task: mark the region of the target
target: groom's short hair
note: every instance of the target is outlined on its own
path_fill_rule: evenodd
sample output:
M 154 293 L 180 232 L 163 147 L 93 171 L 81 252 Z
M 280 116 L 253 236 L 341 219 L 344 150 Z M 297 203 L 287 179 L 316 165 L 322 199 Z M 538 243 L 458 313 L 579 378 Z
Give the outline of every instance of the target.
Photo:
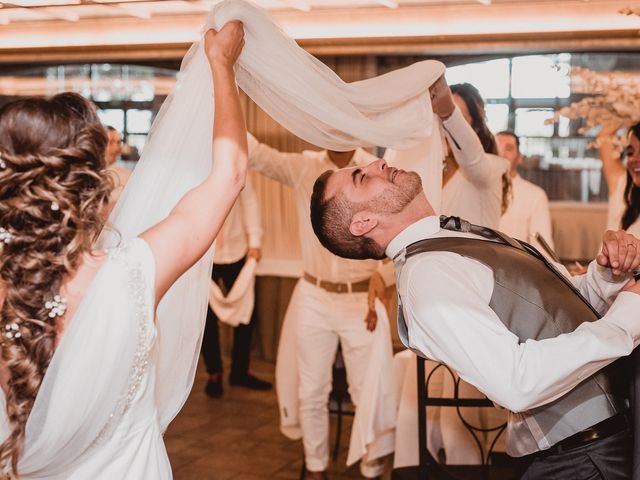
M 313 230 L 322 245 L 335 255 L 350 259 L 385 259 L 385 253 L 383 248 L 370 238 L 363 236 L 354 236 L 349 229 L 354 212 L 354 205 L 346 199 L 344 195 L 339 192 L 327 200 L 326 195 L 327 184 L 334 171 L 328 170 L 321 174 L 314 184 L 310 205 L 310 216 Z

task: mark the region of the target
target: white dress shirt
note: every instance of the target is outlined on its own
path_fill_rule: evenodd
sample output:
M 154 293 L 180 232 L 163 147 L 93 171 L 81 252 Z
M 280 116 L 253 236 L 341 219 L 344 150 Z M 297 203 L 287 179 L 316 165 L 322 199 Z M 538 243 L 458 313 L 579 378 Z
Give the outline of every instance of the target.
M 216 250 L 214 256 L 214 264 L 228 264 L 237 262 L 246 255 L 248 248 L 260 248 L 263 232 L 261 225 L 260 211 L 255 192 L 249 176 L 247 177 L 245 185 L 224 223 L 216 242 Z
M 536 233 L 540 234 L 550 246 L 554 249 L 551 226 L 551 221 L 548 198 L 544 190 L 538 186 L 516 174 L 512 179 L 512 200 L 500 221 L 499 230 L 514 238 L 531 243 Z
M 477 135 L 463 117 L 457 106 L 452 114 L 443 124 L 450 147 L 459 168 L 442 189 L 442 214 L 450 216 L 458 216 L 474 224 L 481 225 L 497 229 L 500 221 L 502 200 L 502 174 L 508 169 L 508 161 L 495 155 L 485 153 Z
M 607 229 L 614 230 L 618 230 L 622 228 L 621 226 L 622 218 L 626 209 L 626 204 L 624 198 L 624 192 L 626 184 L 626 174 L 620 176 L 620 177 L 613 192 L 609 192 L 609 197 L 607 221 Z M 638 238 L 640 238 L 640 217 L 625 230 Z
M 391 241 L 387 248 L 386 254 L 395 260 L 398 290 L 408 331 L 409 346 L 431 359 L 445 363 L 459 374 L 461 378 L 476 387 L 494 402 L 513 412 L 521 412 L 547 403 L 568 392 L 584 379 L 618 358 L 629 354 L 640 341 L 640 295 L 629 292 L 619 292 L 627 280 L 615 281 L 609 271 L 592 262 L 585 275 L 571 278 L 572 283 L 603 316 L 599 321 L 582 323 L 574 332 L 547 339 L 521 342 L 515 334 L 509 331 L 489 306 L 494 285 L 493 270 L 478 261 L 450 252 L 431 252 L 414 255 L 404 261 L 402 253 L 409 244 L 428 237 L 471 236 L 475 235 L 440 230 L 438 217 L 427 217 L 409 226 Z
M 334 170 L 338 169 L 329 159 L 326 151 L 305 151 L 301 153 L 284 153 L 259 142 L 250 133 L 248 137 L 249 149 L 249 167 L 265 175 L 292 188 L 295 194 L 304 270 L 318 279 L 335 283 L 356 282 L 368 279 L 381 263 L 374 260 L 349 260 L 334 255 L 322 246 L 313 231 L 310 219 L 310 201 L 314 184 L 318 176 L 327 170 Z M 366 165 L 378 158 L 361 149 L 357 149 L 349 165 Z

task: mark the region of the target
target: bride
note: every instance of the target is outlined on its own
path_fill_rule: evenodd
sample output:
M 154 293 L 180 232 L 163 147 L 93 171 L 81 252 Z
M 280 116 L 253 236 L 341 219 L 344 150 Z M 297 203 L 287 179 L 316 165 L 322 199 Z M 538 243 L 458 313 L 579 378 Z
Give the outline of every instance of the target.
M 63 93 L 48 99 L 32 98 L 15 101 L 0 109 L 0 323 L 2 359 L 0 365 L 1 398 L 6 415 L 0 422 L 0 461 L 6 475 L 23 478 L 155 478 L 171 478 L 171 470 L 163 443 L 156 400 L 155 362 L 158 358 L 155 323 L 155 308 L 173 283 L 207 252 L 245 182 L 247 158 L 246 133 L 235 80 L 234 65 L 244 45 L 242 22 L 230 21 L 217 33 L 211 29 L 205 34 L 204 46 L 214 85 L 213 165 L 205 180 L 182 196 L 168 216 L 136 237 L 104 252 L 91 249 L 102 228 L 101 213 L 109 199 L 110 187 L 103 180 L 106 167 L 104 156 L 107 137 L 92 105 L 77 94 Z

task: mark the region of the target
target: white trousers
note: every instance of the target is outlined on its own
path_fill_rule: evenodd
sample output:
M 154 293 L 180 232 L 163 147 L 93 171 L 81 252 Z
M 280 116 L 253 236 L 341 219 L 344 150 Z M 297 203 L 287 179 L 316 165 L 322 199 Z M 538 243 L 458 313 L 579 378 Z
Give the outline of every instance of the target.
M 339 341 L 341 346 L 346 369 L 350 395 L 353 403 L 357 406 L 367 366 L 373 335 L 366 329 L 367 293 L 330 293 L 301 279 L 292 296 L 287 313 L 288 321 L 295 322 L 296 355 L 299 375 L 299 407 L 306 466 L 310 471 L 322 471 L 327 468 L 329 460 L 329 430 L 328 401 L 332 380 L 332 367 Z M 373 477 L 382 474 L 382 466 L 378 463 L 363 461 L 360 468 L 364 476 Z

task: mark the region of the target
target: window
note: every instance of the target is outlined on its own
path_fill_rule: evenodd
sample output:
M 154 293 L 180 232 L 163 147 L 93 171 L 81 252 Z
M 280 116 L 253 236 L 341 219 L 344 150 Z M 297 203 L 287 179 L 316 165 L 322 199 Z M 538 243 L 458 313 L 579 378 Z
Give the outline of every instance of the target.
M 98 109 L 97 112 L 101 122 L 106 126 L 110 126 L 114 128 L 121 133 L 125 130 L 124 111 L 120 109 Z
M 554 124 L 545 124 L 548 120 L 553 118 L 554 113 L 554 109 L 542 108 L 538 109 L 532 108 L 517 108 L 515 111 L 515 132 L 517 136 L 538 137 L 551 137 L 554 133 Z
M 509 95 L 509 59 L 498 59 L 489 61 L 456 66 L 448 68 L 445 75 L 448 84 L 451 85 L 458 83 L 471 83 L 478 89 L 480 93 L 485 99 L 499 98 L 507 98 Z
M 154 117 L 163 100 L 174 87 L 177 71 L 143 66 L 102 63 L 92 64 L 46 66 L 28 69 L 9 75 L 0 75 L 0 106 L 7 99 L 13 98 L 17 95 L 51 95 L 64 91 L 75 91 L 96 103 L 99 118 L 104 125 L 113 127 L 121 134 L 124 141 L 122 159 L 137 160 L 145 144 Z
M 133 133 L 140 133 L 147 134 L 150 130 L 152 119 L 152 112 L 149 110 L 142 110 L 132 109 L 126 111 L 127 127 L 127 131 Z
M 490 130 L 495 133 L 508 129 L 509 111 L 509 106 L 506 104 L 486 104 L 485 108 L 487 119 L 487 124 Z
M 567 54 L 562 55 L 554 55 L 517 57 L 512 59 L 511 94 L 513 98 L 568 98 L 570 94 L 570 70 L 568 62 L 571 57 Z

